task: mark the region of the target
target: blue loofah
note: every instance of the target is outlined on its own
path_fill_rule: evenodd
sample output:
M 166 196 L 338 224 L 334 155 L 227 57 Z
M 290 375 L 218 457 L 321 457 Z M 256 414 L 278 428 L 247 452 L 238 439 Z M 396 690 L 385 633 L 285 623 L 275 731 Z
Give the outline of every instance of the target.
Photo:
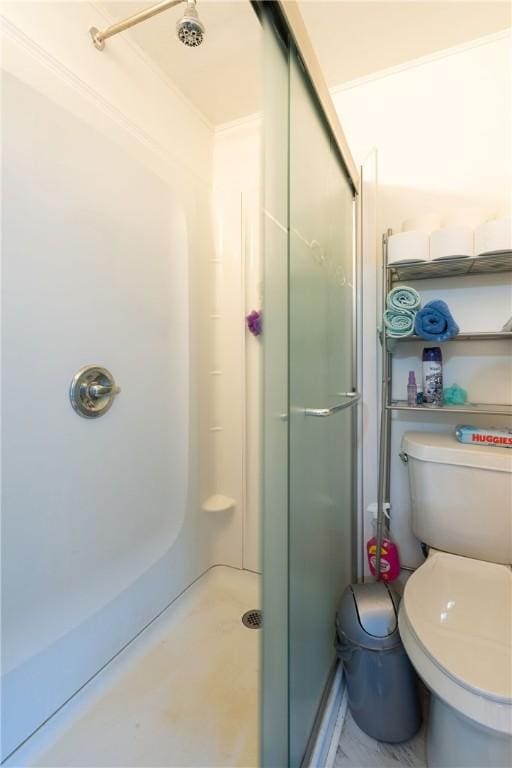
M 467 401 L 467 392 L 462 388 L 456 384 L 454 384 L 449 387 L 443 390 L 443 405 L 464 405 Z

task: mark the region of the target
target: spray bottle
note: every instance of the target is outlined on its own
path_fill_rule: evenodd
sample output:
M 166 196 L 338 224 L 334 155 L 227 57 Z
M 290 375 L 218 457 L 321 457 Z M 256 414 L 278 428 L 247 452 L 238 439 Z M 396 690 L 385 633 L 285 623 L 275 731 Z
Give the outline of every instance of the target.
M 413 407 L 417 405 L 417 386 L 415 377 L 415 373 L 412 369 L 408 374 L 407 396 L 407 400 L 408 406 L 413 406 Z
M 423 396 L 424 404 L 430 407 L 441 407 L 443 398 L 442 352 L 440 347 L 431 347 L 429 348 L 424 348 L 422 356 L 423 368 Z
M 381 580 L 387 582 L 393 581 L 400 575 L 400 565 L 398 549 L 386 530 L 382 542 L 380 565 Z M 376 529 L 377 525 L 377 503 L 374 503 L 369 506 L 367 511 L 372 514 L 373 535 L 367 543 L 367 552 L 369 567 L 373 577 L 376 573 L 375 566 L 377 547 Z M 386 522 L 386 529 L 389 527 L 390 513 L 389 514 L 390 504 L 385 502 L 384 507 L 384 515 Z

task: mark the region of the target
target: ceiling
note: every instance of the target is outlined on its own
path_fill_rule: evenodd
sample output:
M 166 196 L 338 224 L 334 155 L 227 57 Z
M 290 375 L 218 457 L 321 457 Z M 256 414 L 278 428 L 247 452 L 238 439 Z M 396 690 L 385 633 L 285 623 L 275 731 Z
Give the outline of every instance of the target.
M 508 2 L 451 0 L 446 2 L 436 0 L 391 2 L 384 0 L 373 2 L 326 2 L 322 0 L 300 1 L 301 11 L 328 84 L 332 87 L 370 74 L 510 27 L 512 22 L 512 5 Z
M 449 47 L 511 27 L 511 4 L 500 0 L 483 0 L 472 2 L 464 0 L 415 0 L 390 1 L 300 0 L 300 8 L 328 84 L 332 87 Z M 200 48 L 187 48 L 177 41 L 174 31 L 175 24 L 183 12 L 180 6 L 130 29 L 129 34 L 214 126 L 257 112 L 261 105 L 260 25 L 248 0 L 198 0 L 198 12 L 208 31 Z M 155 3 L 102 0 L 101 4 L 116 21 Z

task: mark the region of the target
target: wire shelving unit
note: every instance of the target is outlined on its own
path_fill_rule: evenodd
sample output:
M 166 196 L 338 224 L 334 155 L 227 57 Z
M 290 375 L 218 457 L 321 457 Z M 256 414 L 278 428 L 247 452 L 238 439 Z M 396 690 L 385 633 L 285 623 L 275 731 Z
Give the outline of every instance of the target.
M 390 455 L 392 416 L 393 412 L 411 412 L 417 414 L 437 415 L 450 413 L 512 416 L 512 403 L 503 404 L 469 403 L 459 406 L 430 407 L 423 405 L 410 406 L 406 401 L 392 399 L 392 357 L 388 349 L 386 328 L 383 326 L 381 335 L 382 355 L 382 373 L 378 497 L 376 564 L 376 574 L 380 575 L 380 553 L 385 524 L 384 517 L 384 505 L 390 502 Z M 385 307 L 387 295 L 395 283 L 431 279 L 447 279 L 472 275 L 494 275 L 502 273 L 512 273 L 512 251 L 499 251 L 472 258 L 452 258 L 429 262 L 415 262 L 395 264 L 388 264 L 387 257 L 388 238 L 393 232 L 389 230 L 383 237 L 382 288 L 382 307 Z M 434 342 L 438 344 L 465 342 L 512 341 L 512 332 L 498 331 L 463 332 L 446 342 Z M 429 343 L 416 335 L 392 340 L 401 344 L 418 342 Z

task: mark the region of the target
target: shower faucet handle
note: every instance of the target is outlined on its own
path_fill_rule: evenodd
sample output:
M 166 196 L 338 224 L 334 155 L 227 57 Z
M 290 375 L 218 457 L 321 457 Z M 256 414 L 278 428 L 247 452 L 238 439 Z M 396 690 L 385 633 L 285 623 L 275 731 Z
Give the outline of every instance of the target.
M 87 385 L 87 393 L 90 397 L 97 398 L 104 396 L 115 396 L 121 391 L 120 387 L 114 384 L 107 384 L 105 385 L 98 382 Z
M 72 407 L 81 416 L 87 418 L 95 418 L 105 414 L 110 408 L 116 395 L 121 391 L 119 386 L 115 382 L 113 375 L 105 368 L 95 365 L 88 365 L 79 370 L 71 382 L 69 394 Z

